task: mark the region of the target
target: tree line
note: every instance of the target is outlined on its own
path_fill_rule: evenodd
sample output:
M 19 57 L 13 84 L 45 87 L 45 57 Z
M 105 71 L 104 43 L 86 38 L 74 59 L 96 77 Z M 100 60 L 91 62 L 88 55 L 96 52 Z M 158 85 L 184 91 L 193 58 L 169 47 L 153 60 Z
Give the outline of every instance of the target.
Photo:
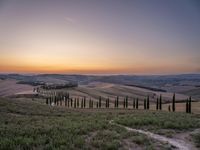
M 143 109 L 145 110 L 149 110 L 150 108 L 150 97 L 148 96 L 143 100 L 142 100 L 138 98 L 133 98 L 127 97 L 129 96 L 124 97 L 122 101 L 119 100 L 119 96 L 117 96 L 112 103 L 109 97 L 103 100 L 102 102 L 102 98 L 100 95 L 97 101 L 94 101 L 93 99 L 85 97 L 86 96 L 79 98 L 81 97 L 70 97 L 69 93 L 65 93 L 64 95 L 63 93 L 59 94 L 55 93 L 50 96 L 46 97 L 46 104 L 48 105 L 61 106 L 65 106 L 69 108 L 122 108 L 126 109 L 128 108 L 139 109 L 139 101 L 141 105 L 142 101 L 143 101 Z M 171 104 L 168 105 L 168 111 L 172 111 L 175 112 L 176 110 L 176 97 L 174 93 L 173 95 L 171 103 Z M 192 99 L 190 96 L 185 102 L 185 112 L 187 113 L 191 113 L 191 107 Z M 162 110 L 162 106 L 163 104 L 162 99 L 162 95 L 160 95 L 156 100 L 156 110 Z M 111 103 L 115 105 L 111 107 Z

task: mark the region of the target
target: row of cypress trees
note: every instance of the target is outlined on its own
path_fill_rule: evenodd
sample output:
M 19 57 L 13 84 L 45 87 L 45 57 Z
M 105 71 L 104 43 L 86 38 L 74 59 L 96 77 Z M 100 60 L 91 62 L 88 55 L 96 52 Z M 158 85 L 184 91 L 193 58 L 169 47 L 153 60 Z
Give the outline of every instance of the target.
M 186 113 L 191 113 L 191 103 L 192 101 L 190 96 L 189 99 L 186 100 Z
M 150 109 L 150 107 L 149 96 L 147 96 L 147 99 L 144 99 L 144 109 Z
M 156 110 L 162 110 L 162 96 L 161 94 L 159 98 L 157 98 L 156 105 Z
M 67 94 L 59 94 L 55 96 L 51 96 L 46 98 L 46 104 L 50 105 L 53 103 L 58 106 L 62 106 L 64 101 L 64 105 L 67 107 L 82 108 L 86 108 L 86 97 L 83 97 L 80 101 L 79 98 L 70 98 L 69 93 L 65 93 Z M 162 96 L 161 94 L 159 98 L 157 98 L 156 105 L 156 110 L 162 110 Z M 186 113 L 191 113 L 191 103 L 192 101 L 190 96 L 189 99 L 186 100 Z M 147 110 L 145 109 L 149 110 L 150 108 L 150 99 L 148 95 L 146 100 L 145 98 L 144 101 L 144 109 Z M 175 112 L 176 110 L 176 102 L 175 93 L 173 94 L 172 103 L 172 111 Z M 123 104 L 123 108 L 128 108 L 129 102 L 128 96 L 127 95 L 124 99 Z M 133 99 L 133 109 L 138 109 L 139 105 L 138 101 L 139 101 L 138 97 L 137 99 Z M 96 108 L 102 108 L 102 97 L 100 96 L 98 101 L 96 103 Z M 119 108 L 119 97 L 117 96 L 114 102 L 114 108 Z M 108 108 L 110 108 L 110 99 L 108 98 L 107 97 L 105 107 Z M 94 108 L 94 103 L 90 98 L 88 106 L 90 108 Z M 170 111 L 171 111 L 171 107 L 169 104 L 168 109 Z

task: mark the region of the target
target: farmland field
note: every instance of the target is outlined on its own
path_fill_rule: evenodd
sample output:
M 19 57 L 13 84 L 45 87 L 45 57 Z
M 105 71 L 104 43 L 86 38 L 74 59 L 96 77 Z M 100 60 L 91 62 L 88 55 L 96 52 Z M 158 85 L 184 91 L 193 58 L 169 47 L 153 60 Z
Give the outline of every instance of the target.
M 200 126 L 200 115 L 181 113 L 173 113 L 157 111 L 132 110 L 132 109 L 127 110 L 123 109 L 115 110 L 117 109 L 68 109 L 62 106 L 58 107 L 52 107 L 44 104 L 43 100 L 39 99 L 29 99 L 21 98 L 17 99 L 1 98 L 0 103 L 0 149 L 133 149 L 175 149 L 175 147 L 168 145 L 170 144 L 160 142 L 150 138 L 142 134 L 127 131 L 123 128 L 108 123 L 111 120 L 120 124 L 149 131 L 173 138 L 178 138 L 182 133 L 186 138 L 182 139 L 196 146 L 198 146 L 199 136 L 199 132 L 195 132 Z
M 185 100 L 190 96 L 185 92 L 176 93 L 176 112 L 169 112 L 169 104 L 172 108 L 172 99 L 174 92 L 170 91 L 163 91 L 158 89 L 107 82 L 92 81 L 87 83 L 81 84 L 77 87 L 58 89 L 52 89 L 46 90 L 39 88 L 41 92 L 34 92 L 33 89 L 40 87 L 26 84 L 17 84 L 21 80 L 14 78 L 8 78 L 0 80 L 0 149 L 89 149 L 100 149 L 104 150 L 117 149 L 126 150 L 130 149 L 139 150 L 145 150 L 149 149 L 164 150 L 172 149 L 173 150 L 185 148 L 194 150 L 199 149 L 200 133 L 200 103 L 198 98 L 192 98 L 192 113 L 186 113 L 186 105 Z M 70 99 L 73 99 L 73 105 L 67 108 L 64 98 L 59 99 L 59 105 L 54 102 L 46 104 L 46 98 L 52 97 L 55 98 L 52 94 L 60 95 L 58 94 L 69 94 Z M 38 78 L 40 79 L 56 82 L 64 82 L 63 75 L 62 80 L 57 78 L 54 80 L 51 76 L 47 78 L 42 76 Z M 162 94 L 162 110 L 156 110 L 156 101 Z M 144 99 L 146 99 L 149 95 L 150 108 L 144 111 Z M 80 108 L 81 100 L 86 97 L 86 108 Z M 138 97 L 138 109 L 133 109 L 133 103 Z M 114 106 L 117 95 L 119 98 L 119 107 L 115 108 Z M 124 109 L 124 101 L 127 96 L 128 100 L 128 106 Z M 92 108 L 89 108 L 89 99 L 94 102 Z M 99 102 L 100 96 L 102 105 L 100 108 L 96 106 Z M 109 108 L 106 108 L 106 101 L 109 97 Z M 151 137 L 148 132 L 156 136 L 163 136 L 158 138 Z M 125 128 L 130 128 L 137 131 L 130 131 Z M 78 100 L 79 106 L 74 107 Z M 168 138 L 167 141 L 162 141 L 163 138 Z M 144 133 L 136 132 L 141 129 Z M 17 76 L 19 79 L 25 77 Z M 178 143 L 169 143 L 173 141 Z M 176 144 L 180 144 L 178 148 Z M 39 79 L 34 79 L 35 82 Z M 70 76 L 72 79 L 74 76 Z

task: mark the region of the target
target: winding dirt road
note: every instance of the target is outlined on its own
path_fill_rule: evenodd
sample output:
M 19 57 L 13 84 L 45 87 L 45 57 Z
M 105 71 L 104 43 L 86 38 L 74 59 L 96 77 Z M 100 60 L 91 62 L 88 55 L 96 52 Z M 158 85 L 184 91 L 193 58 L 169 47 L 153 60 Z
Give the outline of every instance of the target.
M 177 139 L 169 138 L 156 134 L 152 133 L 151 132 L 137 129 L 135 129 L 122 125 L 115 123 L 114 122 L 112 119 L 109 123 L 113 125 L 114 125 L 124 128 L 129 131 L 140 133 L 145 135 L 151 138 L 161 142 L 168 143 L 174 147 L 175 147 L 180 150 L 197 150 L 194 146 L 190 144 L 185 142 L 185 141 Z

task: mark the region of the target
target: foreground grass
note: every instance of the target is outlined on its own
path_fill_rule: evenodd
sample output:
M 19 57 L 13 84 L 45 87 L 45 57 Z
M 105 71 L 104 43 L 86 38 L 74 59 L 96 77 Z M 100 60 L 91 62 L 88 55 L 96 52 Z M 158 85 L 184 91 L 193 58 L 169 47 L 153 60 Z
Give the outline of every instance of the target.
M 121 124 L 135 128 L 146 129 L 150 130 L 165 129 L 175 129 L 180 131 L 181 130 L 186 130 L 200 127 L 200 119 L 199 115 L 194 115 L 183 113 L 176 113 L 158 112 L 145 112 L 145 111 L 135 114 L 131 114 L 124 116 L 120 116 L 114 120 L 118 123 Z
M 0 98 L 0 149 L 120 149 L 128 149 L 127 145 L 131 143 L 135 147 L 139 147 L 143 149 L 154 149 L 158 147 L 161 149 L 169 149 L 166 145 L 160 144 L 143 135 L 134 133 L 128 133 L 125 129 L 112 125 L 108 123 L 111 119 L 121 124 L 137 128 L 154 129 L 168 128 L 180 130 L 188 130 L 193 128 L 197 128 L 200 126 L 199 121 L 199 116 L 195 115 L 177 113 L 155 112 L 136 111 L 128 110 L 108 110 L 104 109 L 100 110 L 93 110 L 85 109 L 87 110 L 75 109 L 77 110 L 55 107 L 51 107 L 44 105 L 40 102 L 28 100 L 20 100 Z

